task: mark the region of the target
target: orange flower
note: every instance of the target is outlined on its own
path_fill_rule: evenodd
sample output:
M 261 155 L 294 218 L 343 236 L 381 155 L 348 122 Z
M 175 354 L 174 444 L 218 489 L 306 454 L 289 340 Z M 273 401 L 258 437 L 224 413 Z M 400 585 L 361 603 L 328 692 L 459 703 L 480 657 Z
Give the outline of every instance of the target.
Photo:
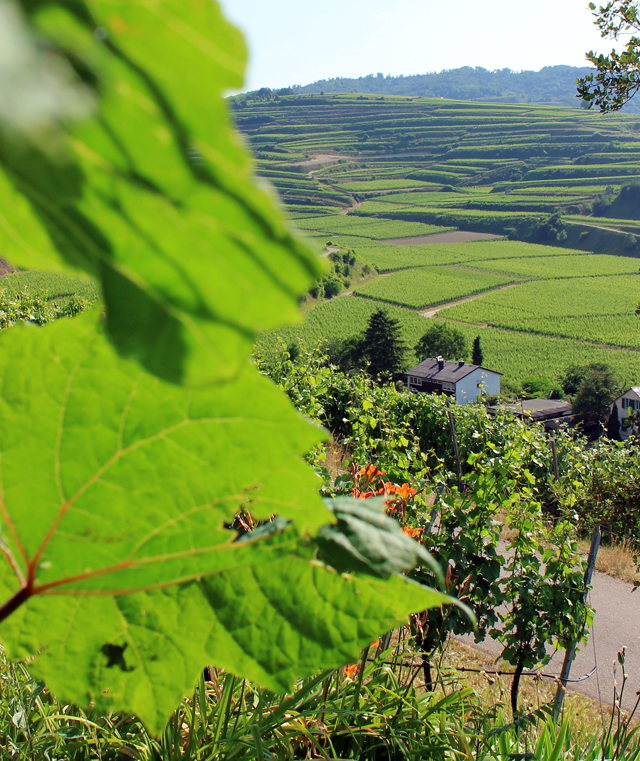
M 353 679 L 357 674 L 359 670 L 359 666 L 357 663 L 353 665 L 347 665 L 344 669 L 344 675 L 348 678 Z
M 424 533 L 424 528 L 416 528 L 404 527 L 403 529 L 404 533 L 413 538 L 419 541 L 422 537 Z
M 381 640 L 377 639 L 370 645 L 371 648 L 376 647 L 376 648 L 379 647 L 380 643 L 380 641 Z
M 418 492 L 416 490 L 411 488 L 408 484 L 405 483 L 395 492 L 401 499 L 405 501 L 411 497 L 415 496 Z
M 358 475 L 366 477 L 369 482 L 373 481 L 377 477 L 386 474 L 381 471 L 374 465 L 370 464 L 358 472 Z

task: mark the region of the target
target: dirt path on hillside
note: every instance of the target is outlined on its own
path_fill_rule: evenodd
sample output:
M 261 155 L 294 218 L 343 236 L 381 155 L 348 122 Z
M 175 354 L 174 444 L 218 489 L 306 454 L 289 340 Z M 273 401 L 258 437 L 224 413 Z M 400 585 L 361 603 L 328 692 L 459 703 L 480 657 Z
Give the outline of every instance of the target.
M 441 311 L 457 305 L 477 300 L 478 299 L 491 293 L 511 288 L 521 284 L 520 282 L 514 282 L 506 285 L 452 301 L 423 311 L 419 311 L 420 316 L 427 318 L 433 318 Z M 485 324 L 476 324 L 482 327 L 489 327 Z
M 362 202 L 354 202 L 351 207 L 349 207 L 340 211 L 340 215 L 346 215 L 350 212 L 358 208 L 362 205 Z
M 623 235 L 633 235 L 637 238 L 640 238 L 640 234 L 629 231 L 621 230 L 617 228 L 605 226 L 582 222 L 569 221 L 567 220 L 565 224 L 584 226 L 600 230 L 612 232 L 617 233 Z
M 334 154 L 315 154 L 312 158 L 303 160 L 301 161 L 284 163 L 280 166 L 311 166 L 332 163 L 337 163 L 345 157 Z
M 399 246 L 405 246 L 431 244 L 457 243 L 488 240 L 494 240 L 504 238 L 504 235 L 498 235 L 457 230 L 455 231 L 403 238 L 381 240 L 380 242 L 385 244 Z

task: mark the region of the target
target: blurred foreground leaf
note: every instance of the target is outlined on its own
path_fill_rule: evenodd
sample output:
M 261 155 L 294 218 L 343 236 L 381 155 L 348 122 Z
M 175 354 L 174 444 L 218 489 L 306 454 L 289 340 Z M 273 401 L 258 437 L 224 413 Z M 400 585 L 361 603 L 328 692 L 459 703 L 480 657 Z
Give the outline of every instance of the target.
M 250 157 L 233 128 L 222 93 L 241 86 L 246 54 L 240 33 L 227 23 L 213 0 L 161 0 L 152 3 L 118 0 L 56 1 L 22 0 L 26 14 L 20 28 L 29 21 L 36 33 L 30 65 L 37 70 L 26 81 L 35 98 L 45 90 L 37 63 L 55 80 L 51 57 L 66 67 L 58 87 L 71 91 L 68 73 L 74 72 L 78 92 L 94 100 L 93 116 L 54 130 L 57 120 L 77 113 L 58 113 L 44 101 L 32 116 L 38 123 L 22 128 L 9 118 L 17 102 L 13 89 L 0 104 L 0 199 L 0 250 L 13 265 L 26 269 L 79 268 L 100 278 L 107 310 L 107 333 L 121 354 L 138 360 L 151 372 L 170 381 L 196 385 L 236 377 L 258 332 L 299 320 L 297 297 L 307 291 L 321 271 L 320 261 L 290 234 L 272 199 L 255 185 Z M 0 9 L 14 16 L 18 6 L 10 0 L 1 0 Z M 0 79 L 14 71 L 0 54 Z

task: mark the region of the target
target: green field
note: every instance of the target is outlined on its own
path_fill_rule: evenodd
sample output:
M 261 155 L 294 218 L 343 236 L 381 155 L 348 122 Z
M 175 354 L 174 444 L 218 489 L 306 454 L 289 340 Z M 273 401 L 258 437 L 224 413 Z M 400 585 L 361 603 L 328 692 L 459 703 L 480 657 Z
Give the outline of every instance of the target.
M 382 304 L 401 320 L 407 341 L 412 346 L 428 323 L 417 311 L 443 304 L 436 319 L 451 322 L 471 339 L 481 334 L 485 363 L 506 374 L 503 383 L 512 388 L 533 375 L 555 381 L 569 365 L 595 361 L 609 363 L 626 383 L 640 384 L 640 323 L 633 313 L 640 296 L 640 208 L 615 202 L 621 188 L 640 179 L 640 126 L 637 115 L 606 114 L 578 109 L 337 95 L 306 103 L 302 98 L 247 102 L 237 113 L 239 125 L 253 146 L 276 145 L 280 155 L 272 151 L 258 170 L 274 182 L 287 206 L 296 212 L 295 225 L 321 248 L 328 245 L 354 251 L 360 263 L 375 269 L 364 284 L 347 286 L 357 295 L 341 297 L 306 310 L 304 325 L 281 333 L 289 341 L 299 334 L 311 342 L 324 338 L 346 338 L 363 330 L 371 311 Z M 482 242 L 400 246 L 380 242 L 455 229 L 491 233 L 509 238 Z M 327 153 L 341 159 L 314 165 L 311 177 L 306 166 L 295 166 L 299 159 Z M 474 300 L 448 307 L 446 303 L 467 297 Z M 262 345 L 272 345 L 275 337 L 262 337 Z M 508 290 L 499 287 L 516 281 Z
M 100 291 L 96 282 L 87 278 L 73 278 L 58 273 L 46 272 L 16 272 L 0 278 L 0 292 L 4 292 L 7 296 L 12 297 L 18 296 L 22 291 L 28 291 L 31 295 L 43 297 L 50 301 L 54 301 L 62 305 L 74 295 L 93 303 L 100 298 Z
M 634 312 L 640 290 L 640 277 L 636 276 L 605 276 L 592 278 L 564 279 L 528 282 L 503 292 L 487 294 L 484 298 L 447 309 L 447 319 L 486 324 L 513 330 L 574 338 L 624 347 L 640 348 L 640 329 Z
M 445 264 L 472 263 L 474 267 L 479 267 L 501 271 L 511 271 L 511 265 L 507 268 L 503 261 L 526 261 L 530 258 L 565 257 L 570 253 L 576 257 L 587 256 L 582 251 L 571 252 L 556 247 L 498 240 L 492 240 L 451 244 L 435 244 L 408 246 L 376 245 L 370 242 L 366 245 L 359 245 L 357 241 L 351 241 L 347 246 L 340 237 L 336 242 L 349 248 L 353 247 L 357 254 L 365 261 L 371 264 L 380 272 L 388 272 L 406 268 Z M 633 266 L 634 259 L 628 259 L 632 263 L 626 266 Z
M 640 261 L 634 258 L 614 256 L 584 254 L 580 255 L 556 256 L 551 262 L 548 257 L 542 257 L 518 258 L 475 262 L 474 267 L 513 274 L 520 276 L 544 279 L 555 279 L 593 277 L 612 275 L 638 275 Z M 634 281 L 634 287 L 640 292 L 640 283 Z
M 381 220 L 350 215 L 333 215 L 329 216 L 301 219 L 297 220 L 297 226 L 304 230 L 331 233 L 346 233 L 352 236 L 371 238 L 379 240 L 427 235 L 444 231 L 442 227 L 415 222 L 388 220 Z M 456 229 L 452 226 L 445 229 Z
M 511 277 L 479 272 L 472 270 L 450 267 L 428 267 L 404 270 L 371 281 L 357 288 L 355 292 L 358 296 L 414 308 L 423 308 L 444 303 L 504 285 L 515 280 Z
M 546 377 L 555 381 L 569 366 L 591 363 L 607 363 L 615 370 L 621 381 L 627 385 L 634 385 L 640 377 L 640 352 L 608 349 L 586 342 L 473 325 L 457 323 L 456 327 L 466 336 L 469 347 L 476 336 L 481 337 L 485 365 L 504 374 L 503 385 L 508 386 L 528 378 Z M 380 305 L 372 300 L 344 297 L 321 304 L 306 314 L 303 325 L 286 328 L 277 333 L 262 335 L 256 349 L 267 354 L 275 350 L 279 341 L 289 344 L 302 340 L 307 348 L 312 348 L 322 341 L 333 339 L 345 339 L 363 332 L 372 313 Z M 404 339 L 410 350 L 407 357 L 407 368 L 418 362 L 413 350 L 415 344 L 433 322 L 408 309 L 387 305 L 386 311 L 401 322 Z

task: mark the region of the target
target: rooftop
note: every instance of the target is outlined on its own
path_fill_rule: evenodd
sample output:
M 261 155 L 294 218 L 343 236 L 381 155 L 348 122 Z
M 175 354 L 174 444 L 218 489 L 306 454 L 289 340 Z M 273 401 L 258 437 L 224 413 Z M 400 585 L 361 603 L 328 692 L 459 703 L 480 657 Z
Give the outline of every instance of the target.
M 404 375 L 414 376 L 423 379 L 433 380 L 451 383 L 455 383 L 461 380 L 476 370 L 479 369 L 499 375 L 501 374 L 483 367 L 462 362 L 453 362 L 441 360 L 438 358 L 427 358 L 413 368 L 407 371 Z
M 489 412 L 495 414 L 500 410 L 512 413 L 517 416 L 536 421 L 548 420 L 572 415 L 572 407 L 571 403 L 565 400 L 553 400 L 536 398 L 514 403 L 497 405 L 486 408 Z

